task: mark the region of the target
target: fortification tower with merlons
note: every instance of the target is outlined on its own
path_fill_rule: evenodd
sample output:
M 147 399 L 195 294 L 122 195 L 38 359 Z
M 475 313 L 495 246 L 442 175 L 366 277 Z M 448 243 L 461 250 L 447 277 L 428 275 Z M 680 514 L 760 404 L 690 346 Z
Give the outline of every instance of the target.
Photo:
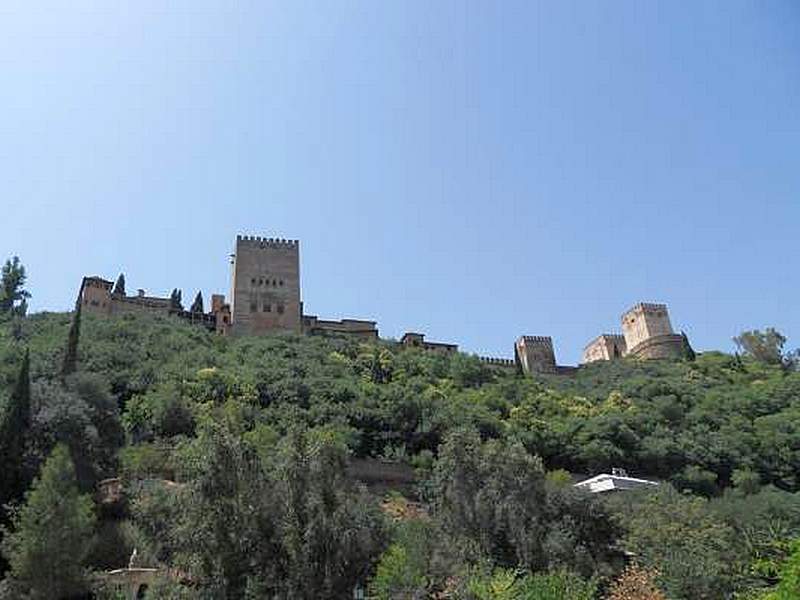
M 299 241 L 238 235 L 236 241 L 235 251 L 232 257 L 231 314 L 234 334 L 254 335 L 270 332 L 283 331 L 301 333 L 302 315 L 299 264 Z
M 639 303 L 622 315 L 621 322 L 628 356 L 645 359 L 664 358 L 672 358 L 681 356 L 683 345 L 683 336 L 674 333 L 668 313 L 667 306 L 663 304 Z
M 548 336 L 526 336 L 519 337 L 515 344 L 515 354 L 516 360 L 523 372 L 527 374 L 552 374 L 558 371 L 553 345 L 552 338 Z

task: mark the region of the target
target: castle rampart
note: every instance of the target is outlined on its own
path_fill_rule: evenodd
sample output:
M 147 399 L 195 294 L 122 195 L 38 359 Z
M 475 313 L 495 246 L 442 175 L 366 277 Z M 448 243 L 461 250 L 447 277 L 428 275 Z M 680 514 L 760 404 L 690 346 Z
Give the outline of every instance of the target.
M 149 312 L 172 315 L 223 334 L 230 332 L 245 335 L 257 335 L 285 331 L 315 335 L 344 335 L 368 341 L 378 339 L 379 335 L 376 321 L 357 319 L 325 320 L 313 315 L 304 315 L 300 289 L 299 240 L 246 235 L 237 235 L 232 260 L 231 303 L 227 304 L 223 294 L 212 294 L 210 313 L 186 311 L 175 298 L 148 296 L 141 289 L 136 296 L 128 296 L 111 282 L 101 277 L 83 277 L 78 300 L 85 311 L 100 315 L 109 315 L 133 312 Z M 683 355 L 684 337 L 673 332 L 666 304 L 641 302 L 635 305 L 621 316 L 623 334 L 601 334 L 584 347 L 582 363 L 613 360 L 626 356 L 643 359 L 673 358 Z M 478 357 L 484 364 L 505 368 L 518 368 L 527 374 L 553 374 L 564 375 L 574 372 L 576 367 L 557 365 L 551 336 L 525 336 L 518 337 L 514 345 L 514 359 Z M 405 332 L 399 344 L 445 353 L 458 353 L 458 344 L 427 341 L 423 333 Z M 120 281 L 118 287 L 124 289 L 124 282 Z

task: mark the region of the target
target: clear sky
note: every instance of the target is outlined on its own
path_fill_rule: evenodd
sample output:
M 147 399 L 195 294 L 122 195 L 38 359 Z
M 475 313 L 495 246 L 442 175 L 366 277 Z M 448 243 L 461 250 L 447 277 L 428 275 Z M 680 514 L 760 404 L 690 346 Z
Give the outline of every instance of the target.
M 126 275 L 128 287 L 162 295 L 179 286 L 189 300 L 197 290 L 229 292 L 229 256 L 237 233 L 300 239 L 305 310 L 328 318 L 374 318 L 387 338 L 413 329 L 477 353 L 511 357 L 513 339 L 522 334 L 553 336 L 559 361 L 574 364 L 587 340 L 602 332 L 618 330 L 620 313 L 639 300 L 667 302 L 675 328 L 686 330 L 698 349 L 731 349 L 731 337 L 744 328 L 776 326 L 800 346 L 798 227 L 800 223 L 800 4 L 794 0 L 749 2 L 433 1 L 302 2 L 166 0 L 38 2 L 10 0 L 0 2 L 0 256 L 19 255 L 28 269 L 32 311 L 70 309 L 83 274 Z

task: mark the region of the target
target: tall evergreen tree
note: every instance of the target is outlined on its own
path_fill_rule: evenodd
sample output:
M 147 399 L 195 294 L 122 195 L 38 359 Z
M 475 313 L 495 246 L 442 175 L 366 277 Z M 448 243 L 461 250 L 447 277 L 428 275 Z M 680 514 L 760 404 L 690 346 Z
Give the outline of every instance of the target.
M 202 292 L 198 291 L 198 292 L 190 308 L 190 312 L 195 313 L 203 313 L 204 311 Z
M 10 579 L 15 593 L 33 600 L 45 600 L 83 596 L 88 588 L 86 574 L 83 563 L 89 552 L 95 521 L 91 497 L 79 493 L 73 464 L 66 446 L 58 445 L 49 456 L 26 499 L 26 503 L 14 518 L 11 528 L 3 531 L 2 553 L 11 565 Z
M 0 513 L 4 504 L 21 499 L 27 487 L 28 480 L 23 463 L 26 436 L 31 424 L 30 395 L 30 359 L 26 350 L 14 390 L 10 398 L 5 412 L 0 423 Z
M 174 288 L 170 296 L 171 308 L 174 310 L 183 310 L 182 299 L 182 292 L 180 289 Z
M 8 313 L 12 313 L 24 316 L 27 310 L 27 299 L 31 294 L 23 288 L 27 278 L 25 267 L 20 262 L 19 257 L 15 256 L 11 259 L 7 260 L 0 273 L 0 314 Z
M 80 333 L 80 328 L 82 304 L 79 301 L 76 306 L 68 336 L 67 343 L 61 374 L 65 377 L 75 372 L 77 367 L 77 357 Z
M 112 293 L 115 294 L 122 295 L 122 296 L 126 295 L 125 282 L 125 278 L 124 273 L 120 273 L 115 285 Z
M 688 337 L 685 332 L 681 331 L 682 343 L 682 354 L 684 359 L 690 362 L 694 361 L 696 358 L 696 354 L 691 345 L 689 341 Z

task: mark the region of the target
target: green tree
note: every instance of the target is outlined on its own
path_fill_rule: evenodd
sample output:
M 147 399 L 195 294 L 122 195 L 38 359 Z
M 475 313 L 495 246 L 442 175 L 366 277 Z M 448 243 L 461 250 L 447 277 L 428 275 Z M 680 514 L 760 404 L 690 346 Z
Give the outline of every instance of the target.
M 15 387 L 0 421 L 0 512 L 2 515 L 3 507 L 6 503 L 21 499 L 29 481 L 24 459 L 26 442 L 31 424 L 30 356 L 28 351 L 26 351 L 20 368 Z
M 584 575 L 609 572 L 617 553 L 612 548 L 619 531 L 598 499 L 578 490 L 548 486 L 541 460 L 528 454 L 520 444 L 508 444 L 498 440 L 482 442 L 474 431 L 458 430 L 448 435 L 441 447 L 434 474 L 435 514 L 448 540 L 448 547 L 468 563 L 477 563 L 488 560 L 501 567 L 519 567 L 533 571 L 564 567 Z
M 170 305 L 173 310 L 183 310 L 182 299 L 182 291 L 176 288 L 171 292 L 170 299 Z
M 783 350 L 786 340 L 784 336 L 775 329 L 770 327 L 763 331 L 758 330 L 746 331 L 732 339 L 740 351 L 760 362 L 767 364 L 781 364 L 783 357 Z
M 696 354 L 689 341 L 688 337 L 685 332 L 681 331 L 682 345 L 682 354 L 683 358 L 687 361 L 692 362 L 696 359 Z
M 0 276 L 0 314 L 9 313 L 24 316 L 27 311 L 27 300 L 30 296 L 29 292 L 25 290 L 24 286 L 27 278 L 25 267 L 21 264 L 18 257 L 15 256 L 11 259 L 7 260 L 2 269 Z
M 113 289 L 113 295 L 119 295 L 124 296 L 126 295 L 125 278 L 124 274 L 120 273 Z
M 89 551 L 95 519 L 91 497 L 79 494 L 73 465 L 66 447 L 58 445 L 44 464 L 39 477 L 26 497 L 26 502 L 14 517 L 11 529 L 6 531 L 2 545 L 2 552 L 11 565 L 11 578 L 17 587 L 34 600 L 49 600 L 74 597 L 87 591 L 87 580 L 83 562 Z
M 204 313 L 204 306 L 202 292 L 199 290 L 190 308 L 190 312 L 195 313 Z
M 658 569 L 660 585 L 670 598 L 693 600 L 728 598 L 736 587 L 743 560 L 734 530 L 709 509 L 708 501 L 702 498 L 682 495 L 667 484 L 662 484 L 656 492 L 651 493 L 632 510 L 624 514 L 625 525 L 628 531 L 624 541 L 626 549 L 634 553 L 642 567 Z
M 762 596 L 759 600 L 795 600 L 800 597 L 800 540 L 795 540 L 791 547 L 791 553 L 782 566 L 780 572 L 780 581 L 776 587 Z
M 70 329 L 68 335 L 66 347 L 61 372 L 63 378 L 75 372 L 77 368 L 78 348 L 80 336 L 80 331 L 82 304 L 78 302 L 72 318 Z

